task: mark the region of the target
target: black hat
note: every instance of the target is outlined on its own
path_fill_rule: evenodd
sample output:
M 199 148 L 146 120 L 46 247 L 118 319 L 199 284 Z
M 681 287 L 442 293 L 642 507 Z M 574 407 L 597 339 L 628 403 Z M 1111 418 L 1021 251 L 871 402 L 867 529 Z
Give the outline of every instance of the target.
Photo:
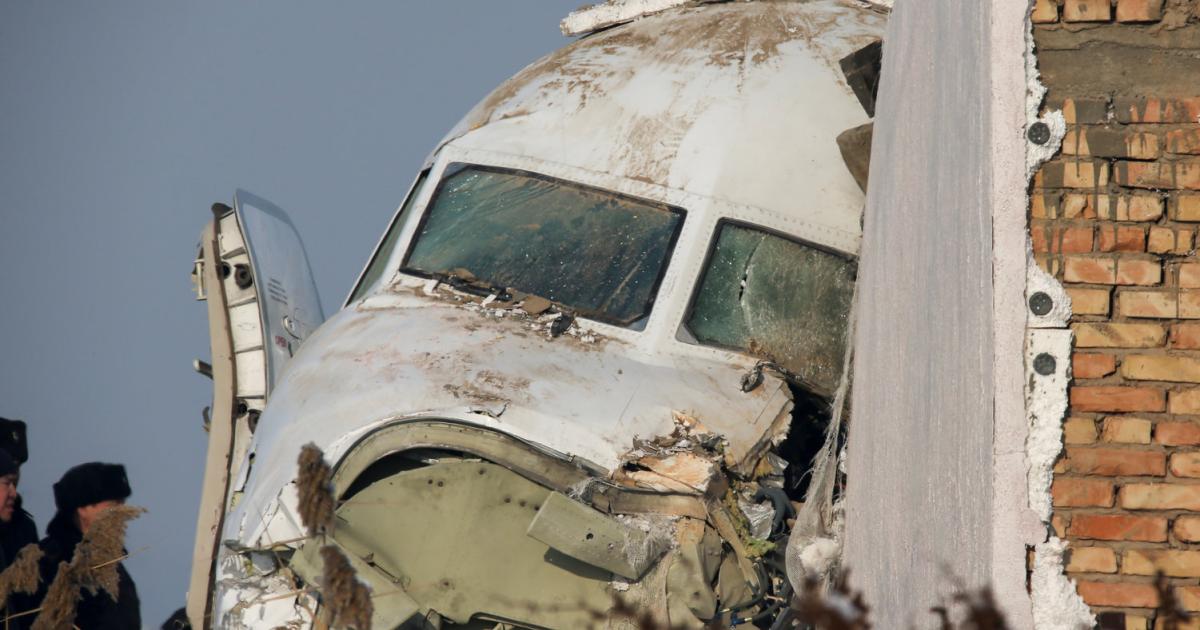
M 0 448 L 0 476 L 4 476 L 17 473 L 18 471 L 18 464 L 8 452 Z
M 56 507 L 61 512 L 67 512 L 75 509 L 109 500 L 124 500 L 130 496 L 131 492 L 124 465 L 92 462 L 78 465 L 67 471 L 53 487 Z
M 26 425 L 24 421 L 0 417 L 0 448 L 12 456 L 18 465 L 25 463 L 28 459 L 28 454 L 26 436 Z

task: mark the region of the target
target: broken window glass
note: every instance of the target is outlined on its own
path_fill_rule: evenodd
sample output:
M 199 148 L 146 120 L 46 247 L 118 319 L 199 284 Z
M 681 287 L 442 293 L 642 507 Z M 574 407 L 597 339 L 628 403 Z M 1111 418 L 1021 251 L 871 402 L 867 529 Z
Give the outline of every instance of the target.
M 412 187 L 401 209 L 393 221 L 353 293 L 349 302 L 357 301 L 380 277 L 383 273 L 401 232 L 403 224 L 410 212 L 429 172 L 426 170 L 421 172 Z
M 840 379 L 846 345 L 846 332 L 856 270 L 853 260 L 755 228 L 724 222 L 719 227 L 716 241 L 686 324 L 689 331 L 699 342 L 743 351 L 777 363 L 796 375 L 818 393 L 829 395 Z
M 405 271 L 433 277 L 444 275 L 461 276 L 464 272 L 491 285 L 537 295 L 577 311 L 581 315 L 623 325 L 631 325 L 647 316 L 683 219 L 683 210 L 530 173 L 466 166 L 443 178 L 405 263 Z

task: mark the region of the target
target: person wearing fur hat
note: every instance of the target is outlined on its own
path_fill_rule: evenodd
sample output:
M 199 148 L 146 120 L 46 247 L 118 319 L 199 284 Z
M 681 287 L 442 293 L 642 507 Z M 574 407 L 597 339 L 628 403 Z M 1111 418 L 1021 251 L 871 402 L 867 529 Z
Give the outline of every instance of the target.
M 57 512 L 46 528 L 47 535 L 39 544 L 44 553 L 40 566 L 42 583 L 37 594 L 28 604 L 30 610 L 40 606 L 62 563 L 71 561 L 76 547 L 97 518 L 107 509 L 124 503 L 131 491 L 124 467 L 118 464 L 93 462 L 76 466 L 67 471 L 53 487 Z M 117 563 L 119 597 L 115 600 L 103 591 L 91 592 L 81 588 L 74 624 L 79 630 L 121 630 L 141 628 L 140 604 L 135 585 L 122 563 Z
M 37 529 L 31 515 L 22 508 L 17 490 L 20 475 L 18 462 L 5 449 L 0 449 L 0 572 L 12 562 L 19 551 L 26 546 L 37 542 Z
M 20 465 L 26 461 L 28 455 L 25 438 L 26 426 L 23 421 L 0 418 L 0 571 L 9 566 L 19 551 L 26 546 L 37 542 L 37 528 L 31 515 L 23 509 L 17 487 L 20 477 Z

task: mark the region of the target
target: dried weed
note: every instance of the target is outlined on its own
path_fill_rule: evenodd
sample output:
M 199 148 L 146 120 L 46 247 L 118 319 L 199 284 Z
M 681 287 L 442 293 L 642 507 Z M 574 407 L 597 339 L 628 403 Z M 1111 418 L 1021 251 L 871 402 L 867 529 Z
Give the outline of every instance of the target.
M 310 536 L 324 534 L 333 525 L 335 503 L 333 497 L 331 468 L 324 462 L 323 452 L 313 444 L 309 443 L 302 447 L 298 460 L 298 474 L 296 482 L 297 487 L 299 515 Z
M 8 597 L 14 593 L 32 594 L 36 591 L 41 581 L 39 563 L 45 552 L 35 543 L 26 546 L 19 551 L 14 560 L 0 575 L 0 605 L 7 603 Z
M 322 597 L 331 628 L 352 628 L 356 630 L 370 630 L 373 605 L 369 588 L 358 580 L 355 571 L 341 551 L 335 546 L 324 546 L 321 551 L 324 567 L 322 582 Z

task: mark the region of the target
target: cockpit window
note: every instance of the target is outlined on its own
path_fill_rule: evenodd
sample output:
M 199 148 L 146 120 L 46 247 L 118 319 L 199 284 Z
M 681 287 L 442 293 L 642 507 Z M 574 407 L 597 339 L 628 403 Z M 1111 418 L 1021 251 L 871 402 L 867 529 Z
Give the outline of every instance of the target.
M 357 300 L 366 293 L 382 275 L 390 258 L 406 219 L 410 213 L 413 206 L 429 173 L 426 169 L 420 173 L 401 208 L 392 222 L 351 296 L 347 303 Z
M 492 286 L 537 295 L 574 310 L 581 315 L 621 325 L 634 325 L 648 315 L 659 283 L 683 221 L 683 210 L 530 173 L 465 165 L 442 180 L 405 261 L 404 271 L 430 277 L 468 277 Z
M 739 350 L 776 362 L 800 378 L 817 393 L 828 394 L 835 389 L 841 374 L 846 346 L 846 330 L 857 266 L 852 260 L 756 228 L 725 222 L 719 226 L 717 237 L 686 322 L 687 329 L 698 342 Z

